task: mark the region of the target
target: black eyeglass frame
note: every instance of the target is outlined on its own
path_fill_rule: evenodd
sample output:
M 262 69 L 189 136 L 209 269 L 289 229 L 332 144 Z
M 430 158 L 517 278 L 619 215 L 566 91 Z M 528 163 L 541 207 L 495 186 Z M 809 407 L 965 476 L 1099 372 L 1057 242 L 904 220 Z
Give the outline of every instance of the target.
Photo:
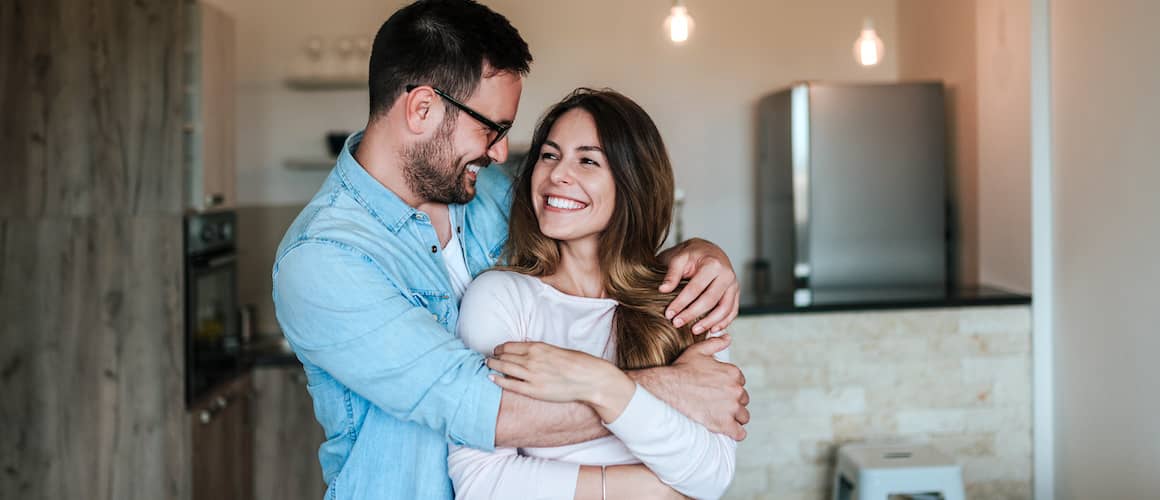
M 435 93 L 455 106 L 497 134 L 495 138 L 490 141 L 488 148 L 489 149 L 502 140 L 510 130 L 512 126 L 511 124 L 504 125 L 493 121 L 477 111 L 460 102 L 444 91 L 431 85 L 431 88 Z M 408 94 L 421 85 L 412 84 L 405 87 Z

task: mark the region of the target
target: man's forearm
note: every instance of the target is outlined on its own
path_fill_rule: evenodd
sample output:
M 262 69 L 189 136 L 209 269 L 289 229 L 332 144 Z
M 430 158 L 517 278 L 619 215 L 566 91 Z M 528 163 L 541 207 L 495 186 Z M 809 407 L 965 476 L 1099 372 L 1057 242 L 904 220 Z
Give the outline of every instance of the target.
M 508 447 L 546 447 L 573 444 L 609 435 L 596 414 L 589 406 L 579 403 L 552 403 L 540 401 L 504 390 L 496 426 L 496 445 Z M 706 394 L 704 390 L 697 392 L 696 382 L 701 381 L 711 388 L 708 394 L 721 393 L 717 390 L 730 384 L 727 376 L 725 380 L 702 379 L 699 375 L 688 376 L 670 365 L 651 368 L 627 371 L 629 377 L 659 399 L 693 420 L 715 432 L 728 434 L 739 440 L 745 436 L 740 426 L 749 419 L 747 415 L 741 423 L 735 422 L 728 404 L 719 398 L 690 397 Z M 734 406 L 739 406 L 735 400 L 728 400 Z
M 501 447 L 552 447 L 578 443 L 609 435 L 596 414 L 590 407 L 581 403 L 552 403 L 537 400 L 505 390 L 502 395 L 499 414 L 496 426 L 495 445 Z
M 668 367 L 656 367 L 627 371 L 626 373 L 633 381 L 658 398 L 666 403 L 670 406 L 677 407 L 676 403 L 677 397 L 674 393 L 669 379 L 662 375 Z

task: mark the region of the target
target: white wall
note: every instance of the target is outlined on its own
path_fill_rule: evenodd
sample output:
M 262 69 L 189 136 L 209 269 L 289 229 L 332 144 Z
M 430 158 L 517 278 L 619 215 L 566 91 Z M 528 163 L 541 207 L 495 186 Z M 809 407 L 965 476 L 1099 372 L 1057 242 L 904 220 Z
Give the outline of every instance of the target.
M 1062 500 L 1101 498 L 1156 498 L 1160 489 L 1160 379 L 1155 365 L 1160 346 L 1160 325 L 1157 321 L 1160 243 L 1160 160 L 1160 68 L 1155 50 L 1160 44 L 1155 20 L 1160 19 L 1160 2 L 1149 0 L 1093 2 L 1086 0 L 1052 0 L 1050 6 L 1054 149 L 1054 350 L 1056 497 Z
M 513 143 L 528 143 L 536 119 L 551 104 L 579 85 L 612 87 L 634 97 L 656 120 L 673 158 L 678 184 L 686 190 L 685 235 L 705 237 L 724 246 L 740 272 L 753 254 L 753 135 L 754 105 L 761 95 L 802 79 L 883 81 L 896 78 L 895 0 L 692 0 L 687 3 L 697 25 L 691 41 L 685 47 L 673 47 L 660 28 L 671 2 L 664 0 L 539 0 L 495 0 L 483 2 L 507 16 L 528 41 L 535 59 L 512 134 Z M 331 129 L 356 129 L 366 121 L 366 92 L 294 92 L 281 85 L 294 56 L 308 35 L 373 35 L 379 26 L 403 1 L 344 0 L 327 5 L 300 0 L 216 0 L 237 17 L 239 32 L 239 127 L 238 196 L 241 204 L 289 204 L 305 202 L 317 187 L 325 173 L 288 171 L 280 165 L 287 156 L 320 156 L 324 131 Z M 853 59 L 852 46 L 865 16 L 872 16 L 888 50 L 882 65 L 863 69 Z
M 977 139 L 978 183 L 978 262 L 979 282 L 1024 292 L 1031 291 L 1031 179 L 1030 156 L 1030 0 L 977 0 L 976 29 L 978 129 Z
M 288 158 L 321 158 L 326 156 L 324 137 L 329 130 L 357 130 L 366 124 L 368 96 L 365 90 L 306 92 L 290 90 L 283 84 L 293 67 L 303 56 L 303 47 L 308 38 L 317 36 L 331 42 L 341 37 L 373 37 L 379 26 L 389 15 L 407 2 L 400 0 L 343 0 L 331 2 L 312 0 L 207 0 L 235 17 L 237 33 L 237 134 L 237 195 L 239 205 L 302 205 L 313 195 L 325 177 L 325 172 L 295 171 L 284 169 L 283 162 Z
M 948 107 L 953 145 L 954 194 L 957 206 L 959 276 L 966 283 L 983 283 L 1025 292 L 1031 290 L 1030 80 L 1030 3 L 1026 0 L 957 0 L 953 2 L 924 0 L 900 0 L 897 20 L 900 56 L 899 77 L 903 79 L 941 79 L 946 83 L 949 99 Z
M 979 276 L 979 231 L 978 208 L 979 175 L 978 162 L 978 110 L 976 36 L 975 16 L 976 4 L 974 0 L 957 0 L 952 2 L 923 0 L 899 0 L 897 22 L 900 40 L 900 56 L 899 76 L 902 80 L 923 79 L 943 80 L 948 100 L 948 128 L 952 145 L 953 197 L 956 206 L 958 278 L 967 283 L 977 283 Z

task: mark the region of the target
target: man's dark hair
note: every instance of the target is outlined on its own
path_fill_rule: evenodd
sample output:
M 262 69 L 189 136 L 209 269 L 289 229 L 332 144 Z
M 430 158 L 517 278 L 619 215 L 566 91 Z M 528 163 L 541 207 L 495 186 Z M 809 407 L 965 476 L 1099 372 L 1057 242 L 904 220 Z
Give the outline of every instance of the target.
M 485 62 L 497 72 L 509 71 L 524 76 L 528 73 L 532 57 L 525 41 L 505 17 L 472 0 L 419 0 L 397 11 L 380 28 L 375 38 L 370 59 L 369 74 L 370 115 L 372 119 L 386 113 L 408 84 L 435 86 L 459 99 L 466 100 L 478 87 Z

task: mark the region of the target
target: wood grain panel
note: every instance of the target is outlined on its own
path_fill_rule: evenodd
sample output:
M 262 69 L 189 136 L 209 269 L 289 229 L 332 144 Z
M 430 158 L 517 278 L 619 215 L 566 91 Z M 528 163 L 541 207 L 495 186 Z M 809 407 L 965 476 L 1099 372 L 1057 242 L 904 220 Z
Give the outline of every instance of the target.
M 300 366 L 280 368 L 262 368 L 254 370 L 254 384 L 256 392 L 254 403 L 254 492 L 257 499 L 314 500 L 323 497 L 326 488 L 318 459 L 318 449 L 326 437 L 314 416 L 313 401 L 306 387 L 305 376 Z
M 253 386 L 251 376 L 247 374 L 224 384 L 195 405 L 188 419 L 193 449 L 191 468 L 192 500 L 254 500 L 253 471 L 253 427 L 252 402 Z M 203 411 L 207 417 L 204 421 L 199 417 Z
M 5 72 L 0 78 L 0 99 L 5 115 L 0 147 L 6 162 L 0 188 L 0 216 L 90 216 L 95 215 L 180 213 L 183 181 L 180 160 L 180 55 L 183 32 L 181 0 L 10 0 L 0 7 Z
M 0 415 L 13 432 L 0 433 L 0 498 L 51 498 L 132 499 L 187 498 L 188 490 L 187 436 L 184 422 L 181 299 L 182 274 L 180 216 L 26 219 L 0 219 L 0 244 L 4 244 L 0 280 L 5 320 L 0 369 L 4 384 Z
M 184 0 L 7 0 L 0 3 L 0 156 L 0 311 L 0 418 L 7 430 L 0 434 L 0 498 L 187 499 L 190 494 L 188 429 L 183 397 L 183 377 L 181 216 L 185 181 L 181 161 L 181 58 L 184 41 Z
M 202 198 L 190 200 L 192 205 L 207 208 L 231 208 L 236 205 L 235 178 L 236 137 L 234 116 L 235 110 L 235 59 L 236 43 L 235 24 L 227 14 L 217 7 L 203 3 L 199 6 L 200 24 L 200 105 L 198 125 L 202 130 L 201 172 L 203 192 L 197 194 Z M 209 198 L 220 197 L 221 202 L 211 203 Z

